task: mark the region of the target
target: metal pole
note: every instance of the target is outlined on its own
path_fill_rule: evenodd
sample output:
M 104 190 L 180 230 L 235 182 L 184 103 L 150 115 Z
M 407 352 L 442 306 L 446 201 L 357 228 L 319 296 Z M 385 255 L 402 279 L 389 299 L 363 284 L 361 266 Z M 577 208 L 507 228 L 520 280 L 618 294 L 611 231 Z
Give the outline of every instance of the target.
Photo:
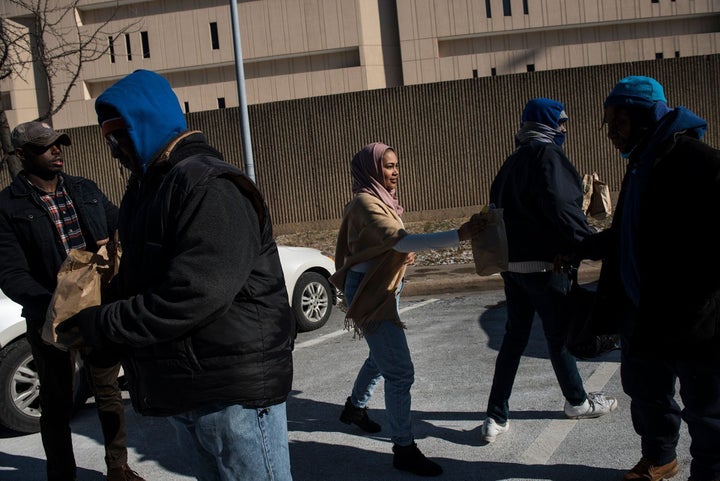
M 249 124 L 249 120 L 245 87 L 245 81 L 242 52 L 237 0 L 230 0 L 234 44 L 237 81 L 241 122 L 242 140 L 243 152 L 245 160 L 245 170 L 247 175 L 255 182 L 254 165 Z

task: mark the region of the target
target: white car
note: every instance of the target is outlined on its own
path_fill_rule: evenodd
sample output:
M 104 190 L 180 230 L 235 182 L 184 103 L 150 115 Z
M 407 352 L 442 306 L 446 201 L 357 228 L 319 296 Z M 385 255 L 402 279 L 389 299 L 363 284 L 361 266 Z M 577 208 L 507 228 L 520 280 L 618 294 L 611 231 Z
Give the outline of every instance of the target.
M 278 250 L 290 303 L 297 315 L 298 330 L 302 332 L 315 330 L 325 325 L 331 313 L 332 307 L 336 302 L 338 298 L 336 290 L 329 281 L 329 277 L 335 272 L 334 260 L 330 257 L 323 255 L 318 249 L 302 247 L 279 246 Z
M 26 323 L 21 314 L 21 306 L 10 300 L 0 290 L 0 424 L 12 430 L 23 433 L 31 433 L 39 431 L 39 382 L 30 347 L 25 337 Z M 328 280 L 335 270 L 333 259 L 312 248 L 279 246 L 279 252 L 289 300 L 295 312 L 299 331 L 310 331 L 320 328 L 326 323 L 337 300 L 337 295 L 335 289 Z M 89 393 L 82 376 L 78 376 L 79 383 L 75 387 L 75 404 L 80 407 L 87 400 Z

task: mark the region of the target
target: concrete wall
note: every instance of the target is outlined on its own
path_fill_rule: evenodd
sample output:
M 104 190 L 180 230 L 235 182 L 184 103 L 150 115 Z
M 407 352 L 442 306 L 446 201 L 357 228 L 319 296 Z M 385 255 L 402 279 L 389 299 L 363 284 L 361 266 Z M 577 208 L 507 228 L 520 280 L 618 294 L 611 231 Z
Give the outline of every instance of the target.
M 368 142 L 383 141 L 397 148 L 400 161 L 399 196 L 408 220 L 437 219 L 469 214 L 487 201 L 491 181 L 504 159 L 512 152 L 522 109 L 528 98 L 543 96 L 564 101 L 569 118 L 566 151 L 581 174 L 597 171 L 613 191 L 618 191 L 626 162 L 615 152 L 601 127 L 603 101 L 618 79 L 628 75 L 650 75 L 663 83 L 670 106 L 686 105 L 710 123 L 705 142 L 720 148 L 720 98 L 715 93 L 720 85 L 720 55 L 628 63 L 471 79 L 252 105 L 249 110 L 255 175 L 268 202 L 278 233 L 336 227 L 345 204 L 351 197 L 350 158 Z M 117 202 L 123 194 L 125 180 L 116 161 L 111 158 L 98 126 L 66 129 L 74 142 L 67 150 L 67 171 L 93 178 Z M 192 113 L 187 115 L 189 126 L 203 131 L 230 163 L 244 167 L 238 109 L 229 109 Z M 0 172 L 0 185 L 8 184 L 6 168 Z

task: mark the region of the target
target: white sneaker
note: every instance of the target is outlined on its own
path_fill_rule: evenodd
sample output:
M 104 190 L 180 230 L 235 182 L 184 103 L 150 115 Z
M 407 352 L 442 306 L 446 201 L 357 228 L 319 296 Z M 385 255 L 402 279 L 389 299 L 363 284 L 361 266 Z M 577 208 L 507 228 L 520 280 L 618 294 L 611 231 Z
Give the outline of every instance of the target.
M 508 431 L 509 427 L 509 420 L 502 424 L 498 423 L 492 418 L 488 417 L 485 420 L 481 428 L 481 432 L 483 437 L 486 442 L 490 443 L 494 442 L 497 436 L 504 433 Z
M 617 401 L 615 397 L 607 396 L 601 392 L 588 393 L 587 398 L 584 403 L 578 406 L 574 406 L 566 401 L 564 408 L 565 415 L 569 418 L 574 419 L 583 419 L 599 417 L 613 411 L 617 408 Z

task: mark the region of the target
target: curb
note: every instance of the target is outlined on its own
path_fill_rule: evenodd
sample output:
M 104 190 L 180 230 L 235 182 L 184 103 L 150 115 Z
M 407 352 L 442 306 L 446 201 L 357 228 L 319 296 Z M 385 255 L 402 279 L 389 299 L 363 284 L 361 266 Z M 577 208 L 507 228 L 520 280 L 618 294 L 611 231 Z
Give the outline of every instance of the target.
M 452 264 L 450 265 L 422 266 L 409 266 L 406 273 L 406 282 L 401 293 L 405 296 L 424 296 L 429 295 L 503 289 L 504 285 L 502 277 L 498 273 L 490 276 L 477 276 L 474 264 Z M 597 281 L 602 261 L 582 261 L 579 270 L 579 281 L 584 284 Z

